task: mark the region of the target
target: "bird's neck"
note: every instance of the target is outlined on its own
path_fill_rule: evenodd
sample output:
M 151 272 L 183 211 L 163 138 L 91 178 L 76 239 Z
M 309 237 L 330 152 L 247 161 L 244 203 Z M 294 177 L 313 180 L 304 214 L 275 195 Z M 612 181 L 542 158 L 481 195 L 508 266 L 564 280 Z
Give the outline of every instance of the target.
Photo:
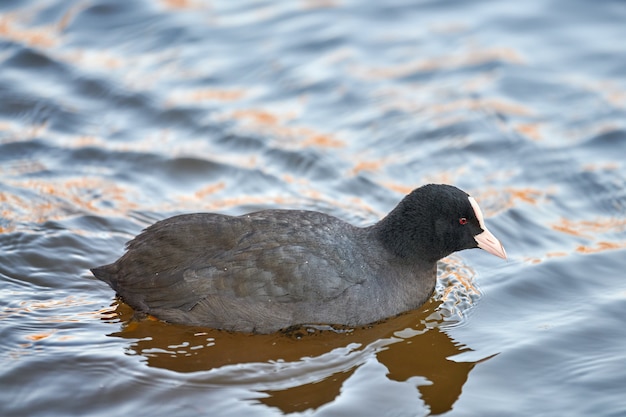
M 423 264 L 427 266 L 435 264 L 441 257 L 436 248 L 436 243 L 432 238 L 434 231 L 430 220 L 423 216 L 419 206 L 402 201 L 394 210 L 372 227 L 372 232 L 386 250 L 398 258 L 407 262 Z

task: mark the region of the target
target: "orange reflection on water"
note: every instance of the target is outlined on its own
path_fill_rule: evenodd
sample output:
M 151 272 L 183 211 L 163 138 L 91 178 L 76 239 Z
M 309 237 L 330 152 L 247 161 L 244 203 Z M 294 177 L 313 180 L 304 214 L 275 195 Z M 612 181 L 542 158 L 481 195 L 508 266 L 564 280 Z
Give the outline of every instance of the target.
M 381 215 L 363 200 L 356 197 L 343 201 L 326 198 L 323 194 L 316 190 L 308 187 L 304 187 L 298 192 L 305 198 L 301 198 L 278 196 L 241 196 L 199 201 L 195 196 L 192 198 L 185 198 L 182 200 L 190 203 L 187 207 L 191 210 L 196 210 L 200 209 L 211 211 L 225 211 L 232 208 L 250 206 L 256 206 L 260 208 L 271 206 L 288 209 L 301 208 L 311 203 L 308 199 L 334 207 L 340 208 L 349 213 L 355 214 L 360 212 L 362 217 L 368 218 L 373 217 L 378 219 Z M 174 208 L 179 210 L 184 206 L 178 205 Z M 159 207 L 165 211 L 163 207 Z
M 454 184 L 457 182 L 457 178 L 464 176 L 467 172 L 467 168 L 462 166 L 454 169 L 438 171 L 438 172 L 424 176 L 422 179 L 423 184 L 433 183 L 442 184 Z
M 512 200 L 520 200 L 525 203 L 532 204 L 537 204 L 541 198 L 545 196 L 544 192 L 535 189 L 527 188 L 517 189 L 510 187 L 506 188 L 506 190 L 510 195 Z
M 558 223 L 552 225 L 552 229 L 564 233 L 570 234 L 576 236 L 588 238 L 594 238 L 601 234 L 612 232 L 622 232 L 626 230 L 626 219 L 619 218 L 598 218 L 594 220 L 570 220 L 565 218 L 561 218 Z
M 24 320 L 21 316 L 38 313 L 35 317 L 36 322 L 41 323 L 45 326 L 50 326 L 60 323 L 84 323 L 85 319 L 98 318 L 106 320 L 105 315 L 111 309 L 92 310 L 93 306 L 101 303 L 70 296 L 62 299 L 54 299 L 45 301 L 35 300 L 23 300 L 18 307 L 5 308 L 0 311 L 0 320 L 15 318 L 15 320 Z M 58 328 L 51 328 L 41 331 L 28 333 L 22 336 L 26 343 L 18 343 L 15 347 L 9 348 L 8 355 L 15 360 L 32 353 L 43 348 L 40 342 L 52 339 L 51 343 L 65 342 L 76 338 L 76 334 L 65 334 Z
M 23 196 L 8 192 L 0 192 L 0 208 L 3 219 L 9 222 L 9 229 L 13 223 L 28 222 L 41 223 L 52 220 L 61 220 L 81 212 L 96 213 L 104 216 L 109 215 L 115 215 L 136 209 L 138 205 L 128 199 L 129 190 L 117 184 L 95 177 L 87 177 L 83 178 L 62 179 L 52 180 L 34 179 L 23 181 L 6 181 L 20 190 L 33 191 L 37 194 L 26 199 L 27 191 Z M 113 203 L 111 207 L 102 206 L 103 202 Z M 94 198 L 95 194 L 99 198 Z
M 598 94 L 603 98 L 605 102 L 616 108 L 622 109 L 626 108 L 626 92 L 619 81 L 610 79 L 598 79 L 583 78 L 579 79 L 571 79 L 567 80 L 575 86 L 575 88 L 586 90 Z
M 279 124 L 284 119 L 290 120 L 294 118 L 294 115 L 289 115 L 280 117 L 277 115 L 265 110 L 248 109 L 246 110 L 238 110 L 232 113 L 232 117 L 236 119 L 254 124 L 271 126 Z
M 24 28 L 18 20 L 11 14 L 0 16 L 0 37 L 8 39 L 17 43 L 46 48 L 52 47 L 58 44 L 59 42 L 58 34 L 54 27 Z
M 543 139 L 541 132 L 539 123 L 521 123 L 513 125 L 514 129 L 518 131 L 523 137 L 529 138 L 533 140 L 538 141 Z
M 245 206 L 265 206 L 269 205 L 286 206 L 290 204 L 295 205 L 298 200 L 279 196 L 241 196 L 237 197 L 233 197 L 216 200 L 212 200 L 205 203 L 203 207 L 204 209 L 212 211 L 219 211 L 231 208 Z
M 313 146 L 327 148 L 339 148 L 345 146 L 344 142 L 341 141 L 333 137 L 333 135 L 319 133 L 307 128 L 303 128 L 302 133 L 303 131 L 306 137 L 305 140 L 301 142 L 301 146 Z
M 590 241 L 584 244 L 579 244 L 568 251 L 555 251 L 546 253 L 543 257 L 537 258 L 526 258 L 525 261 L 531 263 L 538 263 L 551 258 L 567 256 L 575 252 L 586 254 L 591 254 L 614 250 L 618 250 L 626 248 L 626 241 L 608 241 L 604 235 L 614 233 L 623 233 L 626 229 L 626 219 L 610 218 L 598 218 L 594 220 L 570 220 L 562 217 L 557 223 L 553 223 L 550 227 L 555 231 Z
M 527 107 L 511 101 L 500 98 L 485 98 L 479 99 L 473 98 L 471 99 L 463 99 L 429 106 L 428 110 L 437 113 L 446 113 L 455 112 L 461 110 L 473 110 L 473 111 L 486 109 L 493 112 L 501 114 L 520 116 L 531 116 L 534 112 Z
M 56 329 L 55 329 L 44 332 L 33 334 L 26 336 L 26 339 L 32 341 L 38 341 L 49 337 L 56 333 Z
M 414 187 L 406 185 L 393 183 L 389 182 L 382 182 L 381 185 L 395 192 L 405 195 L 410 193 L 414 188 Z
M 569 253 L 565 252 L 558 251 L 556 252 L 549 252 L 545 254 L 543 258 L 533 257 L 528 257 L 524 258 L 524 262 L 533 264 L 537 264 L 542 262 L 547 259 L 560 257 L 564 257 L 569 255 Z
M 385 161 L 378 159 L 380 160 L 368 161 L 363 161 L 357 162 L 355 166 L 352 169 L 352 175 L 356 175 L 362 171 L 377 171 L 381 169 L 385 165 Z
M 312 146 L 326 148 L 336 148 L 345 146 L 344 142 L 338 139 L 332 134 L 324 133 L 309 127 L 288 124 L 297 116 L 292 112 L 280 115 L 261 109 L 246 109 L 233 112 L 220 117 L 226 119 L 232 119 L 238 121 L 241 126 L 254 132 L 260 132 L 272 136 L 277 139 L 288 139 L 290 142 L 281 142 L 285 145 L 293 145 L 293 140 L 295 140 L 297 145 L 301 147 Z
M 224 181 L 221 181 L 216 183 L 207 185 L 194 193 L 194 196 L 196 199 L 203 200 L 208 196 L 216 193 L 225 189 L 226 185 Z
M 588 163 L 582 166 L 583 170 L 591 172 L 600 171 L 614 171 L 620 169 L 620 164 L 616 162 L 598 162 L 594 163 Z
M 224 102 L 230 102 L 240 100 L 246 96 L 246 91 L 239 89 L 223 89 L 203 88 L 203 89 L 175 91 L 170 94 L 170 98 L 166 101 L 165 105 L 168 107 L 191 102 L 203 102 L 207 101 Z
M 44 48 L 49 48 L 59 45 L 62 33 L 79 11 L 86 7 L 84 3 L 79 3 L 71 7 L 60 17 L 56 23 L 38 27 L 31 28 L 27 28 L 25 23 L 33 19 L 33 12 L 37 12 L 37 7 L 31 8 L 25 12 L 17 13 L 8 13 L 0 16 L 0 36 L 11 40 L 17 43 L 25 44 L 30 46 Z
M 536 205 L 543 201 L 548 194 L 545 190 L 534 189 L 529 187 L 518 188 L 516 187 L 505 187 L 500 189 L 486 188 L 477 191 L 475 197 L 481 205 L 481 207 L 487 216 L 492 216 L 516 206 L 519 202 L 529 204 Z
M 531 111 L 525 107 L 521 107 L 519 104 L 499 99 L 466 99 L 462 100 L 454 99 L 446 100 L 451 96 L 455 98 L 456 94 L 451 94 L 440 86 L 434 85 L 414 83 L 403 83 L 402 86 L 385 85 L 374 89 L 376 101 L 383 112 L 398 111 L 409 113 L 434 116 L 433 121 L 437 126 L 445 126 L 466 120 L 472 114 L 468 110 L 487 108 L 497 108 L 500 113 L 504 112 L 510 107 L 517 114 Z M 493 73 L 477 73 L 456 87 L 469 94 L 479 92 L 479 96 L 484 96 L 484 91 L 491 86 L 496 78 Z M 498 103 L 505 103 L 503 106 Z
M 475 286 L 473 278 L 474 278 L 476 274 L 474 270 L 465 264 L 461 259 L 456 256 L 450 256 L 443 259 L 441 262 L 444 265 L 439 278 L 441 280 L 445 279 L 447 284 L 442 293 L 442 300 L 444 303 L 454 297 L 459 293 L 473 295 L 480 295 L 481 293 L 479 289 Z M 441 269 L 441 264 L 439 266 Z
M 160 0 L 160 3 L 165 7 L 169 9 L 175 10 L 179 10 L 198 9 L 203 8 L 210 7 L 210 3 L 196 0 Z
M 626 242 L 615 242 L 601 241 L 596 243 L 596 244 L 592 246 L 586 245 L 581 245 L 576 248 L 576 251 L 581 253 L 590 254 L 611 250 L 622 249 L 626 248 Z
M 112 51 L 100 50 L 72 49 L 72 50 L 64 52 L 58 56 L 66 61 L 68 61 L 77 66 L 87 67 L 101 69 L 110 69 L 108 70 L 124 68 L 129 66 L 127 60 L 118 55 L 115 55 Z
M 511 48 L 488 48 L 481 50 L 474 50 L 452 55 L 435 57 L 427 59 L 421 59 L 387 67 L 352 67 L 354 74 L 362 78 L 371 79 L 378 79 L 401 78 L 420 72 L 430 71 L 449 70 L 471 66 L 475 66 L 496 61 L 500 61 L 515 64 L 523 64 L 525 61 L 520 53 Z
M 297 178 L 292 175 L 288 174 L 283 174 L 281 178 L 287 183 L 294 184 L 298 184 L 302 186 L 306 186 L 308 187 L 310 183 L 308 179 L 300 177 Z
M 35 124 L 24 125 L 16 123 L 5 122 L 0 125 L 0 129 L 6 133 L 2 140 L 3 143 L 16 142 L 30 140 L 34 137 L 40 137 L 48 133 L 48 122 L 44 122 Z
M 17 307 L 5 307 L 2 311 L 0 317 L 2 319 L 9 317 L 7 316 L 26 314 L 34 312 L 38 310 L 45 310 L 68 307 L 78 305 L 85 304 L 85 301 L 71 296 L 61 299 L 52 299 L 43 301 L 37 300 L 29 300 L 21 301 Z
M 227 90 L 205 89 L 202 89 L 191 92 L 189 96 L 191 100 L 198 101 L 206 100 L 225 101 L 231 101 L 238 100 L 244 97 L 245 94 L 243 90 Z
M 39 300 L 23 300 L 15 307 L 6 307 L 0 310 L 0 320 L 7 320 L 22 321 L 26 315 L 34 315 L 34 320 L 47 327 L 59 323 L 77 323 L 84 322 L 85 317 L 102 317 L 102 311 L 94 311 L 90 309 L 99 302 L 90 301 L 86 299 L 69 296 L 61 299 Z M 53 339 L 53 343 L 66 341 L 76 338 L 72 335 L 58 334 L 59 328 L 48 328 L 42 331 L 32 332 L 20 336 L 27 342 L 17 344 L 14 348 L 9 348 L 8 354 L 12 359 L 17 359 L 41 348 L 41 341 Z
M 59 323 L 80 322 L 82 316 L 99 316 L 101 311 L 84 310 L 76 312 L 75 310 L 69 311 L 66 309 L 72 309 L 78 306 L 92 306 L 98 303 L 79 297 L 69 296 L 61 299 L 37 300 L 26 300 L 22 301 L 15 307 L 4 307 L 0 312 L 0 320 L 32 314 L 37 314 L 36 320 L 43 323 Z M 35 340 L 31 337 L 26 337 L 30 340 Z

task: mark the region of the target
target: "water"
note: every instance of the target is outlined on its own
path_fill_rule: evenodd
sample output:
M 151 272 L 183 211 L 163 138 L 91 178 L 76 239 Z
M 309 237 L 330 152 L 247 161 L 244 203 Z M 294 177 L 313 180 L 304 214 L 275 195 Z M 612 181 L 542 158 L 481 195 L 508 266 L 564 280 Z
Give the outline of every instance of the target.
M 389 2 L 313 1 L 32 1 L 2 1 L 0 9 L 0 406 L 2 416 L 106 416 L 124 414 L 163 416 L 391 415 L 512 416 L 621 416 L 626 414 L 626 83 L 626 7 L 620 1 L 395 1 Z M 207 211 L 239 214 L 256 209 L 282 207 L 322 210 L 358 225 L 371 224 L 390 210 L 405 193 L 426 182 L 450 182 L 468 191 L 481 202 L 490 228 L 503 242 L 511 259 L 506 262 L 476 250 L 462 252 L 440 262 L 438 291 L 423 308 L 365 329 L 303 329 L 292 333 L 261 336 L 241 335 L 135 319 L 130 308 L 116 301 L 110 288 L 92 277 L 87 268 L 114 261 L 123 251 L 123 243 L 154 221 L 177 213 Z

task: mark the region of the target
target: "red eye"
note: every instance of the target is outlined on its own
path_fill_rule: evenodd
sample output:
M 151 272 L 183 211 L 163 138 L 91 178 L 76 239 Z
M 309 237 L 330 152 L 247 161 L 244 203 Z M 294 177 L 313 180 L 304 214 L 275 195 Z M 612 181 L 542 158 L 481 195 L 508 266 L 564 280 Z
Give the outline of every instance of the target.
M 467 219 L 464 217 L 463 217 L 459 219 L 459 223 L 462 225 L 465 225 L 467 223 Z

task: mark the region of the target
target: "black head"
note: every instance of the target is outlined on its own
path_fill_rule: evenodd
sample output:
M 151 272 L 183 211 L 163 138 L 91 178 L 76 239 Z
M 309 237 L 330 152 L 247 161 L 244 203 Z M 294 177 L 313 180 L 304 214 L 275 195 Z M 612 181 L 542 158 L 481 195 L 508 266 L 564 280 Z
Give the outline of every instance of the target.
M 400 257 L 434 262 L 457 251 L 479 247 L 499 257 L 507 258 L 501 243 L 486 229 L 482 212 L 475 200 L 463 191 L 453 186 L 440 184 L 430 184 L 416 189 L 404 198 L 392 212 L 376 226 L 380 238 L 385 246 Z

